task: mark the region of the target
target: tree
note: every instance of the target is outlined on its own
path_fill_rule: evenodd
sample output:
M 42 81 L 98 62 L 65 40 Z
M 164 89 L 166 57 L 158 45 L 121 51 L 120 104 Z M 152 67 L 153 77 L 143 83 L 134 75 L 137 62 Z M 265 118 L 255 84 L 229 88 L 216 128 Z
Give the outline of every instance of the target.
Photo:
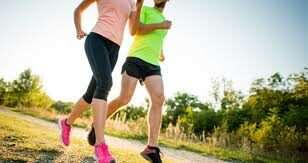
M 225 127 L 226 128 L 228 132 L 236 131 L 240 126 L 240 125 L 245 123 L 247 120 L 247 122 L 251 122 L 251 117 L 252 117 L 250 109 L 242 108 L 244 109 L 230 109 L 227 111 L 223 112 L 223 118 L 222 123 L 224 128 Z
M 244 96 L 240 91 L 236 91 L 233 87 L 233 82 L 224 78 L 218 79 L 220 78 L 214 78 L 216 79 L 212 79 L 212 91 L 211 93 L 214 99 L 215 104 L 213 105 L 218 109 L 227 110 L 229 109 L 240 108 L 243 102 Z
M 175 97 L 167 99 L 165 103 L 166 107 L 166 115 L 169 119 L 172 124 L 174 125 L 176 124 L 178 119 L 180 116 L 183 117 L 187 114 L 187 108 L 193 105 L 199 100 L 195 96 L 185 93 L 177 93 L 175 96 Z
M 214 109 L 210 109 L 208 110 L 203 110 L 199 112 L 194 112 L 193 115 L 193 132 L 198 135 L 201 135 L 203 132 L 208 133 L 212 133 L 215 127 L 217 127 L 221 125 L 222 117 L 223 115 L 221 111 L 216 112 Z
M 174 124 L 175 126 L 179 119 L 181 125 L 185 128 L 186 131 L 191 130 L 192 126 L 192 120 L 193 112 L 198 111 L 204 110 L 208 110 L 209 109 L 209 105 L 201 102 L 196 96 L 186 93 L 177 93 L 174 97 L 167 99 L 165 104 L 166 108 L 166 114 L 163 118 L 163 128 L 166 128 L 170 122 L 173 126 Z
M 22 106 L 29 107 L 42 107 L 46 108 L 50 107 L 51 103 L 51 99 L 42 91 L 42 85 L 41 85 L 39 76 L 33 75 L 30 69 L 28 69 L 19 74 L 19 78 L 10 83 L 10 82 L 5 85 L 7 85 L 7 89 L 5 94 L 3 98 L 3 104 L 10 107 Z
M 250 96 L 249 96 L 247 101 L 244 105 L 245 108 L 249 108 L 253 110 L 253 121 L 259 123 L 269 115 L 271 109 L 276 108 L 278 109 L 278 113 L 280 116 L 284 114 L 288 109 L 288 103 L 292 103 L 289 99 L 290 93 L 288 89 L 287 84 L 288 82 L 278 73 L 276 73 L 267 79 L 263 79 L 261 78 L 254 81 L 251 87 L 250 92 Z
M 0 105 L 3 104 L 4 100 L 4 97 L 6 93 L 8 88 L 6 87 L 8 87 L 6 82 L 5 82 L 3 78 L 1 78 L 0 81 Z
M 287 110 L 285 112 L 282 116 L 282 119 L 283 123 L 291 127 L 296 126 L 296 129 L 300 131 L 304 132 L 308 126 L 308 74 L 308 70 L 306 67 L 304 71 L 297 74 L 291 74 L 288 79 L 288 83 L 292 83 L 289 92 L 286 100 L 284 105 L 287 106 Z

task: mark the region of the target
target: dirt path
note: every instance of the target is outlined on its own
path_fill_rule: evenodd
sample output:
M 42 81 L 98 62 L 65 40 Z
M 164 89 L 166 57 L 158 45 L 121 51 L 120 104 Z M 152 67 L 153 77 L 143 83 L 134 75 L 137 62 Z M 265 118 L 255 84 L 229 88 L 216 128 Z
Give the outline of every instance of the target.
M 162 147 L 161 149 L 166 157 L 171 159 L 178 160 L 178 162 L 191 163 L 215 163 L 226 162 L 211 157 L 207 157 L 191 152 Z M 114 147 L 117 148 L 121 147 L 123 149 L 132 151 L 138 153 L 143 149 L 145 145 L 138 141 L 133 140 L 129 140 L 121 138 L 114 137 L 106 135 L 105 138 L 109 145 Z M 4 108 L 0 108 L 0 114 L 4 114 L 8 116 L 15 117 L 24 120 L 39 124 L 43 126 L 46 126 L 49 130 L 53 130 L 58 132 L 58 128 L 56 123 L 49 122 L 41 119 L 30 116 L 17 113 Z M 74 127 L 72 131 L 72 135 L 75 137 L 82 139 L 86 139 L 87 135 L 87 134 L 86 130 L 79 128 Z

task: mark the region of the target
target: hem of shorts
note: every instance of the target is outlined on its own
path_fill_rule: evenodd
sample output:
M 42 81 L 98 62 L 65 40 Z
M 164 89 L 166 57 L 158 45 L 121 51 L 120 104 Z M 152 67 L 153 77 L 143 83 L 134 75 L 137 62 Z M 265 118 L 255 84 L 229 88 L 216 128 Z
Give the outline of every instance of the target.
M 159 66 L 160 68 L 160 64 L 158 63 L 159 64 L 155 64 L 145 60 L 144 59 L 137 56 L 132 56 L 128 55 L 127 58 L 136 58 L 141 60 L 147 63 L 155 66 Z
M 124 72 L 127 72 L 125 73 L 131 77 L 135 78 L 139 80 L 140 78 L 137 77 L 132 75 L 125 69 L 121 72 L 122 76 Z

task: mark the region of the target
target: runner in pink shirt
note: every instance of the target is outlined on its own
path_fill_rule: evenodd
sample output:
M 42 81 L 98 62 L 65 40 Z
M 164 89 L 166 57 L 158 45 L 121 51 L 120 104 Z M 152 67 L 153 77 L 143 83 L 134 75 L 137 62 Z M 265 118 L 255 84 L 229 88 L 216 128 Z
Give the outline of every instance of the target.
M 87 90 L 85 94 L 77 101 L 68 117 L 57 121 L 60 129 L 60 141 L 67 147 L 70 143 L 70 136 L 71 126 L 78 117 L 92 105 L 94 125 L 96 135 L 96 139 L 94 147 L 94 158 L 100 163 L 114 163 L 115 160 L 109 151 L 105 141 L 104 134 L 105 125 L 107 113 L 107 98 L 112 85 L 112 79 L 111 74 L 116 64 L 119 50 L 123 37 L 124 30 L 127 20 L 129 23 L 129 30 L 131 35 L 146 33 L 159 29 L 157 24 L 144 24 L 140 23 L 140 14 L 142 5 L 144 0 L 137 0 L 137 4 L 132 0 L 83 0 L 81 4 L 76 9 L 74 13 L 74 19 L 78 39 L 81 39 L 87 36 L 85 43 L 85 50 L 93 75 Z M 98 11 L 98 19 L 96 24 L 89 35 L 82 30 L 81 21 L 81 13 L 95 2 L 97 3 Z M 156 0 L 160 2 L 164 0 Z
M 111 41 L 119 45 L 120 46 L 123 38 L 123 34 L 126 23 L 128 19 L 133 12 L 136 12 L 136 8 L 135 3 L 133 0 L 99 0 L 97 1 L 98 13 L 98 19 L 96 24 L 92 30 L 92 31 L 105 37 Z
M 113 163 L 116 161 L 109 152 L 108 147 L 105 142 L 104 133 L 107 111 L 107 98 L 112 85 L 112 78 L 111 74 L 117 61 L 119 49 L 121 44 L 126 23 L 129 19 L 129 27 L 131 35 L 135 35 L 137 30 L 140 28 L 148 28 L 148 26 L 140 26 L 140 13 L 143 2 L 143 0 L 137 0 L 137 4 L 132 0 L 83 0 L 74 12 L 74 19 L 78 39 L 81 39 L 87 36 L 85 43 L 85 50 L 93 75 L 87 90 L 81 99 L 77 101 L 77 102 L 72 110 L 72 112 L 68 118 L 60 119 L 58 123 L 60 130 L 60 139 L 63 144 L 67 146 L 69 145 L 70 138 L 71 125 L 76 118 L 76 115 L 80 115 L 92 103 L 94 124 L 96 135 L 96 140 L 94 150 L 94 159 L 101 163 Z M 82 30 L 81 17 L 82 12 L 95 2 L 97 3 L 98 11 L 98 19 L 96 24 L 89 35 Z

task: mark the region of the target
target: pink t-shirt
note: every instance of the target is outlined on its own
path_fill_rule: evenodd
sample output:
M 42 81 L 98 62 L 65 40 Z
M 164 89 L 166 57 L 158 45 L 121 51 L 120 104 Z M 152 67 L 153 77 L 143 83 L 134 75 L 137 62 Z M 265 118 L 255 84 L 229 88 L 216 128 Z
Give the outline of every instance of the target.
M 136 11 L 136 6 L 134 0 L 97 0 L 98 14 L 98 19 L 96 24 L 92 30 L 92 32 L 98 33 L 99 34 L 107 38 L 115 43 L 119 45 L 121 45 L 123 39 L 123 35 L 126 23 L 129 17 L 132 12 Z

